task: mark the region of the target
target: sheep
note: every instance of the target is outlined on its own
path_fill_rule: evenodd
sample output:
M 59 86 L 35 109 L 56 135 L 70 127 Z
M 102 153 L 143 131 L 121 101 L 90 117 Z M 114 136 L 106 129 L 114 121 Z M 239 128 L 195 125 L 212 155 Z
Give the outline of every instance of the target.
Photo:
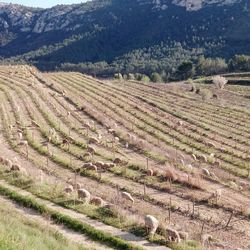
M 130 202 L 134 203 L 134 200 L 130 193 L 126 192 L 121 192 L 121 197 L 128 201 L 132 201 Z
M 167 226 L 166 228 L 166 232 L 168 236 L 168 238 L 171 242 L 172 241 L 179 243 L 181 242 L 181 239 L 179 233 L 175 230 Z
M 64 192 L 67 194 L 73 193 L 74 189 L 72 185 L 70 185 L 64 188 Z
M 18 145 L 23 146 L 28 146 L 28 141 L 24 140 L 22 141 L 20 141 Z
M 122 162 L 123 161 L 119 158 L 116 158 L 112 161 L 116 164 L 121 164 Z
M 19 140 L 22 140 L 23 139 L 23 135 L 20 131 L 18 134 L 18 135 Z
M 95 154 L 96 152 L 96 151 L 93 147 L 89 146 L 87 148 L 87 152 L 92 153 L 90 154 Z
M 16 164 L 13 164 L 10 170 L 13 171 L 21 171 L 21 166 Z
M 183 126 L 184 125 L 183 121 L 179 120 L 178 123 L 179 126 Z
M 90 137 L 89 139 L 89 143 L 99 144 L 100 142 L 97 138 L 93 137 Z
M 179 233 L 180 239 L 185 240 L 185 241 L 188 240 L 189 236 L 188 232 L 181 231 L 177 232 Z
M 90 192 L 85 189 L 81 189 L 83 188 L 77 190 L 79 200 L 80 199 L 85 199 L 86 202 L 89 202 L 90 200 L 90 196 L 91 198 Z
M 99 161 L 94 164 L 99 168 L 104 168 L 105 164 L 103 162 Z
M 4 158 L 0 156 L 0 163 L 3 163 L 4 162 Z
M 208 169 L 204 168 L 203 167 L 202 171 L 204 175 L 209 176 L 210 176 L 210 173 Z
M 150 215 L 146 215 L 144 218 L 145 223 L 145 227 L 146 227 L 149 233 L 149 234 L 153 236 L 155 233 L 159 225 L 159 222 L 154 216 Z
M 207 162 L 207 157 L 204 155 L 200 155 L 198 158 L 199 160 L 203 162 Z
M 104 206 L 105 203 L 102 198 L 98 197 L 92 197 L 90 201 L 90 203 L 95 205 L 98 206 L 102 206 L 100 207 Z
M 40 126 L 35 120 L 31 120 L 31 124 L 32 126 L 40 128 Z
M 98 168 L 97 170 L 97 166 L 91 163 L 85 163 L 83 166 L 83 168 L 85 168 L 89 170 L 93 170 L 97 172 Z
M 214 143 L 210 142 L 208 142 L 207 145 L 209 147 L 214 147 L 215 148 L 216 147 Z
M 112 168 L 116 166 L 114 163 L 105 163 L 103 167 L 107 169 Z
M 215 161 L 213 164 L 213 166 L 218 167 L 220 167 L 221 164 L 220 161 Z
M 215 158 L 215 154 L 213 153 L 211 153 L 210 156 L 211 158 Z
M 220 199 L 222 195 L 222 190 L 220 189 L 216 189 L 218 190 L 214 190 L 209 198 L 210 199 L 215 198 L 217 202 L 218 200 L 219 199 Z
M 4 159 L 4 163 L 3 161 L 4 165 L 5 165 L 11 168 L 13 164 L 11 160 L 7 159 Z
M 192 154 L 192 157 L 194 161 L 197 161 L 197 158 L 195 154 Z
M 26 169 L 22 168 L 20 165 L 14 164 L 13 164 L 10 170 L 12 171 L 19 172 L 24 175 L 27 175 L 27 173 Z
M 149 176 L 153 176 L 154 175 L 154 171 L 152 169 L 148 169 L 147 172 L 148 177 Z

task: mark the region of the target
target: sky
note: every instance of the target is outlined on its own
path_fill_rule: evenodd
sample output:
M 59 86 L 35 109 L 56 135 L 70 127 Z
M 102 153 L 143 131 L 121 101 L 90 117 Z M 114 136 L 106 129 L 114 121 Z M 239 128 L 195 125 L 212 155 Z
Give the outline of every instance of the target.
M 11 1 L 5 0 L 0 0 L 0 2 L 8 3 L 19 4 L 26 5 L 24 6 L 41 7 L 46 8 L 54 6 L 58 4 L 70 4 L 77 3 L 86 2 L 86 0 L 51 0 L 9 0 Z

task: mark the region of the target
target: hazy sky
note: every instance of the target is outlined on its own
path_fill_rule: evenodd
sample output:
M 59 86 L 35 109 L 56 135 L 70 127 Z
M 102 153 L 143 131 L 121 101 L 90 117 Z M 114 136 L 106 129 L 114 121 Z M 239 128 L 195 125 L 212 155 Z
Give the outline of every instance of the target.
M 86 0 L 52 0 L 14 0 L 10 1 L 6 0 L 0 0 L 0 2 L 9 3 L 13 3 L 25 5 L 27 6 L 40 7 L 46 8 L 47 7 L 51 7 L 58 4 L 70 4 L 77 3 L 86 2 Z

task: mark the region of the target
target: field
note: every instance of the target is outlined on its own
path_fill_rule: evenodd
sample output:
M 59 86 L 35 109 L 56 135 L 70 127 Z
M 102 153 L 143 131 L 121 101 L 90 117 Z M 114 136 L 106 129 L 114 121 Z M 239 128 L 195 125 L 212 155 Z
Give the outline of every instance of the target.
M 183 83 L 163 84 L 149 84 L 133 81 L 100 80 L 75 72 L 42 73 L 30 66 L 0 66 L 0 143 L 1 147 L 0 156 L 0 195 L 6 199 L 14 201 L 21 206 L 31 208 L 43 218 L 48 219 L 84 236 L 80 243 L 83 247 L 88 243 L 92 248 L 129 249 L 249 249 L 250 242 L 250 86 L 228 85 L 225 90 L 216 90 L 212 85 L 195 83 L 200 90 L 198 94 L 191 92 L 191 85 Z M 71 184 L 77 184 L 90 192 L 91 196 L 101 197 L 107 206 L 101 206 L 85 203 L 77 197 L 75 191 L 67 195 L 63 190 Z M 148 237 L 144 222 L 144 215 L 153 215 L 160 223 L 156 235 Z M 179 243 L 171 241 L 165 229 L 166 225 L 187 237 Z M 134 199 L 133 203 L 121 197 L 124 191 L 129 192 Z M 11 165 L 19 165 L 19 171 L 11 171 Z

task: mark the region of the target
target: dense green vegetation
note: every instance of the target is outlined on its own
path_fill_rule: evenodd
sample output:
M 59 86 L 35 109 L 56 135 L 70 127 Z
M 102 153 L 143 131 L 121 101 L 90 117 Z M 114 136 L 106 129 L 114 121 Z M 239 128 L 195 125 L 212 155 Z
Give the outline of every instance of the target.
M 20 11 L 24 16 L 26 12 L 33 12 L 34 17 L 27 26 L 28 28 L 37 26 L 36 20 L 44 23 L 50 27 L 45 33 L 42 28 L 40 32 L 23 31 L 20 26 L 11 26 L 7 29 L 0 26 L 1 35 L 0 40 L 0 54 L 3 63 L 20 63 L 27 62 L 35 65 L 44 70 L 53 70 L 58 69 L 79 71 L 98 76 L 110 76 L 119 72 L 124 75 L 138 73 L 150 76 L 152 81 L 167 81 L 171 79 L 183 79 L 195 75 L 207 75 L 240 70 L 244 71 L 249 69 L 249 56 L 235 56 L 236 54 L 250 54 L 249 37 L 249 13 L 250 7 L 247 0 L 237 1 L 231 5 L 223 5 L 211 4 L 197 11 L 188 11 L 183 7 L 172 4 L 168 1 L 161 1 L 161 5 L 166 4 L 167 8 L 157 7 L 156 1 L 112 0 L 99 1 L 95 0 L 87 3 L 74 6 L 61 6 L 48 10 L 42 10 L 20 7 Z M 54 17 L 58 11 L 66 11 L 63 16 Z M 61 28 L 62 23 L 68 23 L 65 27 Z M 85 14 L 78 15 L 75 10 Z M 4 13 L 0 17 L 5 18 Z

